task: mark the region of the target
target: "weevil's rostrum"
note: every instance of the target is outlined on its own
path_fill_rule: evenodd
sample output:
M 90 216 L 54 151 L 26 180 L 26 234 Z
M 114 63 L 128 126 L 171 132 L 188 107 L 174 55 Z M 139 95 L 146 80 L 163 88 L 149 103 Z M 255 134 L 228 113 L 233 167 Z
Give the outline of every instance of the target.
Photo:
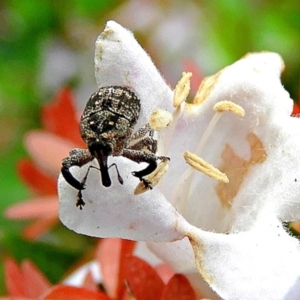
M 140 128 L 136 133 L 132 134 L 134 127 L 138 120 L 141 108 L 140 99 L 128 87 L 113 86 L 101 88 L 91 96 L 87 103 L 81 119 L 80 128 L 82 138 L 88 146 L 88 149 L 75 149 L 71 150 L 69 156 L 62 161 L 62 174 L 67 182 L 72 186 L 78 190 L 77 201 L 77 205 L 81 210 L 85 203 L 82 198 L 82 190 L 84 190 L 88 174 L 91 168 L 97 168 L 91 165 L 84 177 L 80 182 L 71 174 L 70 169 L 73 166 L 83 166 L 95 158 L 98 162 L 103 186 L 108 187 L 112 184 L 108 171 L 110 167 L 114 166 L 117 172 L 119 183 L 123 184 L 123 180 L 120 175 L 116 164 L 108 165 L 108 158 L 110 155 L 115 156 L 122 156 L 138 163 L 145 162 L 149 164 L 146 168 L 140 171 L 132 172 L 132 175 L 139 178 L 145 185 L 151 188 L 150 183 L 143 178 L 152 172 L 156 169 L 158 159 L 164 160 L 169 158 L 162 156 L 156 156 L 157 142 L 153 137 L 153 131 L 148 124 Z

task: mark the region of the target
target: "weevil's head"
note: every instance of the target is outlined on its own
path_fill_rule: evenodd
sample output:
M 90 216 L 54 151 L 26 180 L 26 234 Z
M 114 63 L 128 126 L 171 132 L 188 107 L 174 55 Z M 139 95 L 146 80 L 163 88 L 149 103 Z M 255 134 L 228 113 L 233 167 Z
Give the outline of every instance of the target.
M 83 139 L 88 146 L 92 154 L 94 155 L 93 152 L 100 150 L 106 153 L 106 155 L 113 155 L 117 156 L 122 154 L 122 150 L 126 147 L 126 144 L 129 140 L 131 136 L 132 132 L 131 124 L 124 118 L 118 115 L 107 110 L 99 111 L 92 114 L 87 117 L 82 118 L 80 126 L 81 131 L 81 135 Z

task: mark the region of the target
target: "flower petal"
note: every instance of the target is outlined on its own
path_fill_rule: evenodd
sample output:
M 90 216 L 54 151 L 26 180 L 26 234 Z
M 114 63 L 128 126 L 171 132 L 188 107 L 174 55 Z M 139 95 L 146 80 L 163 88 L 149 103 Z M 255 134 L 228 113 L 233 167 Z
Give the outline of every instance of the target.
M 96 292 L 83 288 L 76 287 L 63 285 L 57 285 L 52 288 L 43 298 L 45 300 L 50 300 L 54 299 L 59 300 L 80 300 L 84 299 L 99 300 L 110 300 L 110 298 L 104 294 L 99 292 Z
M 92 275 L 92 277 L 93 281 L 97 284 L 101 283 L 103 279 L 103 277 L 100 270 L 98 264 L 94 261 L 90 261 L 92 262 L 85 263 L 77 268 L 77 269 L 66 278 L 64 279 L 63 283 L 67 285 L 74 286 L 79 286 L 86 287 L 85 285 L 86 277 Z M 92 289 L 93 291 L 93 286 Z
M 22 264 L 23 279 L 24 283 L 27 288 L 29 296 L 29 297 L 36 298 L 43 294 L 45 292 L 50 288 L 50 283 L 46 277 L 44 275 L 31 261 L 27 260 L 25 260 Z
M 5 277 L 5 282 L 6 288 L 10 296 L 15 297 L 26 297 L 28 296 L 25 284 L 24 284 L 22 271 L 15 261 L 13 259 L 7 258 L 4 263 Z
M 164 179 L 166 195 L 190 223 L 203 229 L 220 232 L 249 229 L 259 213 L 268 214 L 268 210 L 274 210 L 281 220 L 290 220 L 300 218 L 300 204 L 298 200 L 300 196 L 300 162 L 298 158 L 300 151 L 300 140 L 294 137 L 300 136 L 300 120 L 289 116 L 292 110 L 293 102 L 282 86 L 279 76 L 283 68 L 283 62 L 279 55 L 272 53 L 254 53 L 247 56 L 216 74 L 204 80 L 193 104 L 186 104 L 177 125 L 170 149 L 172 154 L 170 168 Z M 188 177 L 184 177 L 187 166 L 182 160 L 182 153 L 187 150 L 193 151 L 215 167 L 219 169 L 228 176 L 230 183 L 220 183 L 199 172 L 192 172 Z M 217 102 L 229 100 L 243 107 L 245 111 L 245 117 L 240 117 L 228 112 L 223 112 L 218 121 L 210 131 L 207 128 L 214 115 L 213 107 Z M 179 180 L 178 173 L 182 174 Z
M 97 249 L 97 260 L 103 276 L 103 282 L 105 289 L 110 297 L 114 299 L 120 299 L 124 292 L 124 262 L 127 256 L 131 254 L 135 246 L 135 242 L 130 241 L 126 240 L 116 239 L 103 239 Z
M 57 184 L 56 179 L 48 175 L 43 172 L 33 164 L 30 160 L 26 159 L 23 159 L 19 161 L 18 162 L 17 168 L 18 174 L 25 183 L 25 184 L 31 188 L 36 192 L 43 195 L 56 194 L 57 188 Z
M 133 256 L 128 256 L 125 261 L 124 272 L 124 277 L 134 298 L 138 299 L 151 300 L 156 298 L 160 299 L 163 291 L 164 285 L 163 281 L 156 272 L 154 268 L 140 258 Z
M 84 278 L 82 286 L 83 287 L 87 289 L 95 292 L 99 291 L 99 288 L 98 283 L 96 283 L 94 279 L 93 274 L 91 271 L 88 271 Z
M 61 162 L 63 158 L 68 156 L 70 150 L 76 146 L 67 140 L 56 135 L 49 133 L 45 131 L 32 131 L 28 133 L 25 139 L 25 145 L 32 158 L 39 168 L 51 176 L 57 177 L 60 171 L 61 167 Z
M 12 219 L 21 219 L 42 218 L 46 218 L 50 216 L 57 216 L 58 205 L 58 201 L 57 196 L 45 196 L 43 197 L 39 197 L 31 199 L 30 200 L 18 203 L 8 208 L 5 212 L 5 216 Z
M 169 282 L 170 279 L 175 275 L 174 272 L 174 271 L 169 264 L 165 263 L 161 263 L 161 264 L 154 266 L 155 270 L 160 277 L 163 281 L 165 283 Z
M 79 128 L 79 122 L 74 105 L 73 97 L 70 89 L 66 87 L 59 90 L 55 98 L 52 102 L 45 105 L 42 110 L 42 120 L 45 130 L 49 131 L 54 134 L 67 139 L 78 145 L 83 145 L 79 130 L 73 130 Z
M 24 261 L 21 267 L 18 266 L 16 262 L 12 259 L 5 259 L 5 279 L 6 287 L 10 296 L 15 297 L 21 297 L 35 299 L 39 297 L 43 293 L 47 291 L 50 287 L 50 283 L 46 278 L 37 268 L 32 262 L 28 261 Z
M 28 239 L 35 239 L 42 235 L 46 232 L 48 231 L 58 223 L 58 219 L 57 216 L 52 216 L 48 218 L 42 218 L 35 221 L 31 224 L 25 227 L 25 228 L 23 231 L 23 236 Z
M 138 128 L 147 123 L 151 113 L 154 109 L 159 108 L 172 111 L 172 103 L 173 93 L 157 70 L 147 53 L 142 48 L 135 39 L 132 33 L 114 21 L 109 21 L 105 28 L 96 41 L 95 60 L 95 74 L 97 83 L 99 87 L 114 85 L 122 86 L 126 86 L 132 89 L 137 95 L 141 99 L 142 105 L 141 111 L 137 126 Z
M 282 226 L 281 222 L 277 221 L 275 215 L 271 216 L 267 219 L 263 219 L 256 223 L 252 230 L 229 235 L 207 232 L 194 228 L 188 234 L 194 249 L 198 271 L 216 292 L 224 299 L 249 299 L 254 300 L 263 298 L 268 299 L 298 299 L 298 296 L 293 298 L 284 298 L 296 281 L 300 274 L 300 259 L 299 242 L 287 234 Z
M 68 227 L 80 233 L 101 237 L 120 237 L 130 239 L 143 240 L 168 241 L 184 237 L 179 226 L 184 226 L 185 222 L 170 203 L 166 200 L 161 192 L 156 188 L 149 192 L 134 196 L 133 192 L 139 181 L 130 175 L 137 164 L 126 159 L 112 157 L 110 162 L 117 163 L 119 169 L 129 176 L 123 187 L 117 184 L 110 188 L 104 188 L 100 183 L 99 177 L 94 174 L 88 175 L 87 188 L 83 193 L 87 203 L 83 210 L 76 209 L 76 191 L 66 183 L 61 176 L 59 180 L 60 212 L 60 219 Z M 95 62 L 95 69 L 96 79 L 99 87 L 111 85 L 128 86 L 133 89 L 141 100 L 141 111 L 137 126 L 139 127 L 147 123 L 152 111 L 158 108 L 171 110 L 173 93 L 166 84 L 149 57 L 140 46 L 130 32 L 111 20 L 96 41 Z M 87 165 L 79 170 L 72 168 L 72 173 L 80 178 L 85 177 Z
M 195 262 L 195 258 L 192 247 L 188 238 L 184 238 L 184 239 L 170 243 L 147 243 L 149 249 L 153 251 L 156 255 L 164 261 L 168 263 L 173 268 L 176 273 L 180 273 L 185 275 L 189 279 L 198 295 L 204 296 L 209 299 L 220 299 L 211 289 L 208 284 L 200 275 L 197 270 Z
M 194 300 L 199 299 L 196 295 L 188 280 L 182 275 L 181 274 L 177 274 L 173 276 L 165 287 L 162 295 L 161 300 L 166 300 L 170 299 L 175 300 Z
M 99 171 L 93 170 L 93 174 L 89 175 L 86 184 L 87 188 L 82 192 L 84 200 L 86 204 L 81 211 L 76 205 L 77 191 L 66 182 L 62 176 L 59 177 L 58 188 L 60 201 L 59 210 L 59 215 L 60 219 L 64 225 L 78 233 L 84 234 L 97 237 L 120 237 L 133 240 L 150 241 L 171 241 L 183 238 L 183 229 L 185 225 L 185 221 L 173 206 L 165 199 L 163 195 L 157 188 L 140 195 L 134 195 L 133 191 L 139 180 L 131 175 L 132 170 L 132 163 L 125 159 L 112 158 L 110 163 L 117 162 L 119 170 L 127 174 L 125 179 L 124 185 L 120 185 L 115 178 L 112 187 L 106 188 L 101 185 Z M 72 174 L 77 178 L 84 175 L 88 166 L 82 166 L 84 167 L 71 169 Z

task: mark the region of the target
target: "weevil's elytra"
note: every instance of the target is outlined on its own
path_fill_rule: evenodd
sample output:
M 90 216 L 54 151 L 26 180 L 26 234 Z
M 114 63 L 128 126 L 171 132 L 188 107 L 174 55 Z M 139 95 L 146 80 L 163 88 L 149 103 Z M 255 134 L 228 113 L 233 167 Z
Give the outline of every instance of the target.
M 123 180 L 120 175 L 116 164 L 108 165 L 108 158 L 110 155 L 115 156 L 122 156 L 138 163 L 145 162 L 149 164 L 144 170 L 132 172 L 132 175 L 137 177 L 147 185 L 149 183 L 142 178 L 157 169 L 157 159 L 166 159 L 166 157 L 159 157 L 155 155 L 157 148 L 157 142 L 153 137 L 153 131 L 147 123 L 133 135 L 133 129 L 137 122 L 140 114 L 141 106 L 140 101 L 133 91 L 126 87 L 116 86 L 110 86 L 101 88 L 91 96 L 87 103 L 81 118 L 80 129 L 82 138 L 87 145 L 88 149 L 74 149 L 70 151 L 70 155 L 62 161 L 62 174 L 67 182 L 76 189 L 78 190 L 77 199 L 77 205 L 81 210 L 85 203 L 82 197 L 82 190 L 84 190 L 88 174 L 91 168 L 96 168 L 90 166 L 85 176 L 80 182 L 73 176 L 70 171 L 71 166 L 82 166 L 91 161 L 95 158 L 98 162 L 103 186 L 108 187 L 112 184 L 108 171 L 110 167 L 115 167 L 118 175 L 119 182 L 123 185 Z
M 125 87 L 112 86 L 101 88 L 92 95 L 87 103 L 81 119 L 80 129 L 81 131 L 81 135 L 86 144 L 88 145 L 94 142 L 104 141 L 107 145 L 111 147 L 111 154 L 116 156 L 121 155 L 122 151 L 131 135 L 134 127 L 137 122 L 140 112 L 140 100 L 131 90 Z
M 140 101 L 137 97 L 132 91 L 125 87 L 117 87 L 113 86 L 111 87 L 107 87 L 101 88 L 91 96 L 88 102 L 81 118 L 82 121 L 86 119 L 92 121 L 90 118 L 96 113 L 103 113 L 106 111 L 126 119 L 134 126 L 138 119 L 140 112 Z

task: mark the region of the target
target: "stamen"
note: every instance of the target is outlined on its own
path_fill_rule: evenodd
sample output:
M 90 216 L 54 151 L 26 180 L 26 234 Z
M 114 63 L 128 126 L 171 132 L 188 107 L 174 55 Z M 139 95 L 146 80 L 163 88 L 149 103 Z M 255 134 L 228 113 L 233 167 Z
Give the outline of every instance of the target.
M 190 166 L 199 171 L 207 175 L 212 178 L 217 180 L 221 182 L 228 183 L 229 181 L 227 175 L 223 173 L 219 170 L 210 164 L 208 163 L 198 156 L 188 151 L 184 152 L 184 157 L 186 161 Z
M 170 160 L 166 159 L 160 162 L 155 170 L 151 173 L 143 178 L 143 179 L 137 186 L 134 191 L 134 195 L 142 194 L 143 193 L 151 189 L 158 184 L 161 179 L 167 171 L 169 166 L 169 161 Z
M 214 115 L 207 126 L 205 131 L 204 132 L 202 136 L 195 152 L 195 154 L 196 152 L 199 156 L 202 151 L 203 148 L 207 142 L 208 139 L 211 134 L 212 134 L 213 130 L 215 127 L 221 116 L 221 113 L 215 113 Z
M 152 113 L 149 120 L 149 124 L 152 129 L 156 131 L 158 131 L 166 127 L 172 122 L 173 118 L 172 114 L 169 112 L 165 110 L 159 109 L 157 109 L 152 112 Z
M 192 73 L 188 72 L 183 72 L 182 75 L 182 77 L 177 84 L 174 91 L 173 105 L 175 108 L 179 107 L 182 102 L 185 101 L 189 93 L 190 89 L 190 79 L 192 75 Z
M 183 155 L 187 163 L 193 168 L 221 182 L 228 183 L 229 181 L 227 175 L 223 173 L 219 170 L 199 157 L 202 151 L 214 129 L 221 116 L 223 111 L 229 111 L 241 116 L 245 115 L 244 109 L 238 105 L 232 102 L 228 101 L 221 101 L 215 104 L 214 109 L 216 112 L 210 121 L 207 127 L 202 136 L 195 152 L 197 154 L 193 154 L 187 151 Z M 193 169 L 189 168 L 181 176 L 179 182 L 186 182 L 185 187 L 189 190 L 192 181 L 191 179 L 193 175 Z M 181 183 L 175 189 L 173 194 L 175 198 L 179 192 L 179 187 L 181 187 Z
M 221 101 L 215 104 L 213 108 L 215 111 L 220 112 L 229 111 L 236 114 L 237 115 L 243 117 L 245 114 L 245 110 L 240 106 L 230 101 L 224 100 L 226 101 Z
M 213 130 L 220 118 L 222 112 L 227 112 L 225 111 L 231 112 L 239 116 L 243 117 L 245 114 L 245 110 L 240 106 L 230 101 L 225 100 L 216 103 L 213 108 L 216 112 L 216 113 L 211 120 L 201 138 L 195 153 L 200 154 L 210 135 L 211 135 Z
M 162 141 L 158 141 L 161 146 L 165 150 L 163 151 L 168 152 L 169 144 L 170 146 L 170 141 L 174 133 L 177 124 L 179 119 L 182 114 L 184 107 L 184 102 L 186 99 L 189 93 L 190 89 L 190 79 L 192 75 L 192 73 L 188 72 L 182 72 L 182 77 L 177 84 L 174 90 L 173 103 L 173 107 L 174 105 L 175 109 L 172 114 L 172 122 L 168 128 L 167 132 L 164 135 L 163 143 Z

